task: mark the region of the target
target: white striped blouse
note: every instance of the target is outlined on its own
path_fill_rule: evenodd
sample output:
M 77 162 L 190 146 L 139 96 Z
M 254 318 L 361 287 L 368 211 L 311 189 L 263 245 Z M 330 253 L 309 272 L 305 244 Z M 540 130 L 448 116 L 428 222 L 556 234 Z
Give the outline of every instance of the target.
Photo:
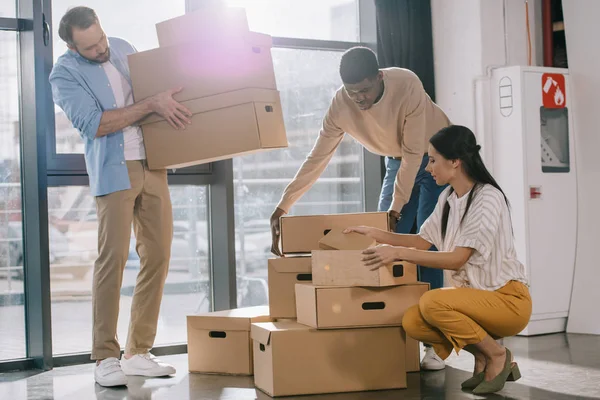
M 476 185 L 471 205 L 464 221 L 460 222 L 466 208 L 469 192 L 459 198 L 455 192 L 450 193 L 450 186 L 439 197 L 435 210 L 423 224 L 419 233 L 422 238 L 431 243 L 439 250 L 451 252 L 457 247 L 467 247 L 475 250 L 465 265 L 458 270 L 451 272 L 452 278 L 458 286 L 491 291 L 497 290 L 513 279 L 528 285 L 525 269 L 523 265 L 517 258 L 509 209 L 501 192 L 490 184 Z M 447 200 L 450 208 L 445 239 L 442 239 L 441 229 L 443 210 Z

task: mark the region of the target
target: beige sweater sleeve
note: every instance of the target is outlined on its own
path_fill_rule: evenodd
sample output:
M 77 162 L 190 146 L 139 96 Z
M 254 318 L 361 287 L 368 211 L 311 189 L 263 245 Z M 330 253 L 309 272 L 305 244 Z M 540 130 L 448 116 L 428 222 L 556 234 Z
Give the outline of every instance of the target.
M 285 189 L 281 199 L 277 207 L 283 210 L 287 213 L 296 201 L 310 189 L 320 176 L 325 169 L 343 138 L 344 132 L 335 122 L 337 113 L 334 99 L 323 121 L 323 124 L 316 142 L 313 148 L 295 176 Z
M 409 100 L 408 111 L 403 125 L 402 146 L 402 161 L 396 178 L 393 196 L 393 200 L 389 209 L 400 212 L 403 206 L 409 201 L 417 174 L 420 168 L 425 151 L 424 146 L 424 138 L 426 126 L 426 115 L 425 111 L 426 101 L 425 92 L 420 81 L 415 81 L 411 93 Z

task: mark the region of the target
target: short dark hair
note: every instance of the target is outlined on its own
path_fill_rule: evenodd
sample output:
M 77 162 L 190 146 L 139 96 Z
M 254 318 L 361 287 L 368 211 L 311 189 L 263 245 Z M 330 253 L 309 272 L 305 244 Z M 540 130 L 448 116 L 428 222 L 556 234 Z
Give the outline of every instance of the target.
M 60 38 L 69 45 L 74 45 L 73 38 L 73 27 L 83 30 L 88 28 L 99 21 L 96 12 L 91 8 L 83 6 L 79 6 L 69 9 L 61 19 L 58 31 Z
M 340 65 L 340 75 L 344 83 L 351 84 L 355 84 L 361 82 L 367 78 L 372 79 L 379 73 L 379 65 L 375 54 L 370 48 L 358 46 L 360 47 L 354 47 L 348 50 L 342 55 Z

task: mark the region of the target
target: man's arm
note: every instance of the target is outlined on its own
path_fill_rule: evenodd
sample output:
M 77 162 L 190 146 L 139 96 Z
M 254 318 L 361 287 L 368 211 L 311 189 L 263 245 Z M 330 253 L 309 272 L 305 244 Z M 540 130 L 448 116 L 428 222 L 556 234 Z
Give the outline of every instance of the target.
M 287 186 L 277 207 L 287 213 L 293 204 L 310 189 L 324 171 L 342 140 L 345 132 L 335 123 L 335 113 L 333 103 L 324 119 L 322 128 L 315 144 L 312 150 L 291 182 Z
M 310 188 L 323 172 L 343 138 L 344 131 L 335 124 L 335 115 L 336 113 L 333 101 L 324 119 L 322 128 L 318 138 L 313 148 L 294 178 L 285 189 L 280 202 L 270 218 L 270 222 L 272 237 L 272 245 L 271 249 L 272 253 L 278 256 L 282 256 L 279 246 L 280 230 L 280 217 L 287 213 L 293 204 Z
M 186 108 L 171 97 L 182 89 L 177 90 L 170 90 L 156 95 L 124 108 L 114 110 L 104 111 L 102 115 L 96 137 L 101 137 L 123 129 L 136 123 L 148 115 L 155 112 L 162 116 L 168 121 L 170 125 L 177 129 L 185 129 L 185 124 L 192 124 L 188 117 L 192 115 Z
M 410 98 L 409 108 L 410 112 L 406 117 L 403 129 L 402 149 L 403 151 L 401 164 L 396 178 L 392 203 L 390 207 L 390 211 L 400 212 L 402 208 L 409 200 L 417 174 L 421 166 L 424 153 L 424 136 L 426 127 L 425 110 L 426 99 L 424 90 L 420 81 L 413 88 Z
M 171 96 L 179 90 L 172 90 L 161 93 L 131 106 L 116 110 L 103 111 L 94 96 L 66 71 L 59 68 L 50 75 L 50 80 L 54 101 L 64 112 L 73 125 L 79 132 L 81 136 L 92 140 L 98 137 L 102 137 L 132 125 L 151 113 L 155 112 L 162 116 L 175 128 L 183 126 L 183 122 L 189 123 L 189 119 L 184 116 L 191 115 L 189 110 L 175 101 Z
M 96 100 L 88 90 L 80 85 L 73 76 L 60 65 L 56 65 L 53 70 L 50 76 L 50 81 L 54 103 L 63 110 L 67 117 L 83 138 L 92 140 L 96 137 L 102 116 L 102 109 Z
M 97 132 L 95 137 L 102 137 L 118 131 L 135 124 L 152 112 L 147 101 L 143 101 L 126 107 L 118 109 L 106 111 L 103 112 Z

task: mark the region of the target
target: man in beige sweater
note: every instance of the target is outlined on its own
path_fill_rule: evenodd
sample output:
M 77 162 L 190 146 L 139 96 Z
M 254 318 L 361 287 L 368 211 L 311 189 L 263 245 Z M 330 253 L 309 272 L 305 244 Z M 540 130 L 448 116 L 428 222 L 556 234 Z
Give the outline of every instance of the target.
M 349 134 L 371 152 L 386 157 L 386 172 L 380 197 L 379 211 L 388 211 L 392 225 L 397 233 L 409 233 L 416 221 L 418 229 L 434 210 L 439 195 L 444 188 L 436 185 L 430 174 L 424 171 L 429 159 L 426 153 L 429 139 L 442 128 L 451 124 L 443 111 L 433 102 L 425 91 L 419 78 L 410 70 L 398 68 L 380 69 L 375 54 L 369 48 L 355 47 L 345 52 L 341 59 L 340 70 L 343 86 L 337 92 L 324 119 L 322 128 L 312 150 L 296 175 L 286 188 L 278 205 L 271 217 L 272 252 L 281 257 L 279 246 L 280 231 L 279 218 L 288 212 L 294 203 L 311 188 L 325 169 L 345 134 Z M 419 266 L 419 280 L 429 282 L 432 289 L 443 287 L 443 271 Z M 429 348 L 421 364 L 424 369 L 444 369 L 444 362 Z

